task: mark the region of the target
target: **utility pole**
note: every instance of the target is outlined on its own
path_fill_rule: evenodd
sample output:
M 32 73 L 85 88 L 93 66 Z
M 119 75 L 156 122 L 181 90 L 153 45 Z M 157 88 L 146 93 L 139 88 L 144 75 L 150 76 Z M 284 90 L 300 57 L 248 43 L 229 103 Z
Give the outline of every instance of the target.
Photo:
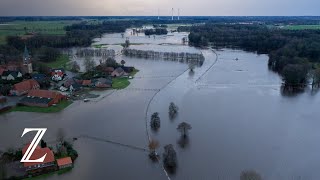
M 159 7 L 158 10 L 158 20 L 160 20 L 160 16 Z
M 178 9 L 178 20 L 180 20 L 180 9 Z

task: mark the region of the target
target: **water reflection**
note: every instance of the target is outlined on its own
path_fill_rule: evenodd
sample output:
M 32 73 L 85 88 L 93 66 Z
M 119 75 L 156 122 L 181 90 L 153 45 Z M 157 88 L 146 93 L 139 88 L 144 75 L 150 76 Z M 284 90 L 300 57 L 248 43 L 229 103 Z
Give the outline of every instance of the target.
M 185 136 L 181 135 L 177 142 L 177 143 L 180 147 L 180 148 L 184 149 L 189 147 L 190 141 L 189 136 Z

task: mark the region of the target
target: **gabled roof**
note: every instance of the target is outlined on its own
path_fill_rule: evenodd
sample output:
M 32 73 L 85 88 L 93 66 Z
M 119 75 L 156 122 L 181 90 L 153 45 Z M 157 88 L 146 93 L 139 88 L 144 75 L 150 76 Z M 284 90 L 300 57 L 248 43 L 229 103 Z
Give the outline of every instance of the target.
M 46 90 L 31 90 L 28 94 L 28 96 L 40 97 L 45 98 L 51 98 L 53 99 L 59 96 L 62 96 L 62 94 L 58 92 Z
M 23 81 L 14 85 L 13 88 L 14 90 L 19 91 L 28 91 L 32 89 L 34 88 L 32 87 L 39 86 L 39 84 L 36 80 L 30 79 L 29 80 Z
M 37 165 L 53 162 L 55 161 L 54 155 L 52 151 L 47 147 L 45 148 L 40 148 L 38 145 L 35 150 L 31 156 L 30 160 L 33 160 L 38 159 L 42 157 L 46 154 L 46 156 L 44 160 L 44 162 L 40 163 L 24 163 L 24 167 L 27 167 Z M 23 149 L 22 152 L 23 156 L 25 154 L 27 149 L 30 145 L 31 144 L 27 144 Z
M 32 77 L 34 79 L 42 79 L 46 78 L 46 75 L 44 74 L 33 74 Z
M 119 67 L 114 70 L 119 73 L 121 73 L 125 71 L 120 67 Z
M 90 80 L 83 80 L 82 84 L 83 86 L 87 86 L 91 84 L 93 82 Z
M 51 70 L 52 72 L 59 71 L 63 72 L 64 73 L 65 72 L 64 68 L 56 68 Z
M 60 166 L 62 166 L 72 164 L 72 159 L 69 157 L 64 157 L 66 158 L 57 159 L 56 162 L 57 160 L 57 165 Z
M 11 75 L 15 78 L 17 78 L 19 73 L 18 71 L 11 71 L 7 70 L 9 71 L 4 71 L 2 75 L 3 76 L 7 76 Z

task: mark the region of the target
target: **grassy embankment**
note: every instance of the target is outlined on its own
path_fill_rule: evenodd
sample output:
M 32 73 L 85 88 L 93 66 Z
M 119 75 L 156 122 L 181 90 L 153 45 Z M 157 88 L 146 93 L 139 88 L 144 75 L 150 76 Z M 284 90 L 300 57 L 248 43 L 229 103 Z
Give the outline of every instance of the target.
M 53 106 L 46 108 L 37 107 L 25 106 L 17 106 L 11 109 L 10 112 L 15 112 L 19 111 L 26 112 L 32 112 L 49 113 L 54 113 L 59 112 L 66 108 L 67 107 L 73 103 L 70 101 L 63 101 L 61 102 L 55 106 Z
M 31 33 L 33 32 L 41 34 L 50 35 L 63 35 L 66 33 L 64 29 L 65 26 L 70 25 L 77 22 L 78 21 L 15 21 L 2 25 L 0 23 L 0 44 L 5 44 L 6 42 L 6 36 L 13 35 L 23 36 L 26 32 Z
M 113 78 L 112 87 L 114 89 L 121 90 L 119 89 L 124 89 L 130 85 L 130 83 L 129 78 L 125 77 L 119 77 L 117 78 Z M 134 70 L 131 74 L 130 72 L 130 76 L 134 76 L 138 71 L 139 73 L 139 70 L 135 69 Z
M 63 174 L 71 171 L 73 167 L 69 167 L 69 168 L 62 169 L 57 171 L 51 172 L 47 174 L 45 174 L 38 176 L 27 178 L 23 179 L 26 180 L 38 180 L 47 178 L 54 175 L 61 175 Z

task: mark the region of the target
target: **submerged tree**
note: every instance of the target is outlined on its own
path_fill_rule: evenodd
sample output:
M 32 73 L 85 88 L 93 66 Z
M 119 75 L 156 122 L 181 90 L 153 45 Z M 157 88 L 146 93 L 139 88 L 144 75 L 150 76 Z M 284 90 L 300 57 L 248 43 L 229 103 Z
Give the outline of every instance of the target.
M 63 129 L 61 128 L 59 128 L 57 134 L 57 141 L 62 144 L 64 143 L 65 139 L 65 133 Z
M 172 144 L 168 144 L 170 145 L 166 145 L 164 148 L 163 158 L 163 162 L 165 167 L 171 170 L 174 170 L 176 168 L 177 164 L 177 158 L 176 151 L 174 149 Z
M 310 74 L 311 74 L 312 82 L 312 88 L 316 88 L 319 87 L 320 83 L 320 68 L 319 68 L 312 70 Z
M 178 108 L 172 101 L 169 106 L 169 114 L 170 118 L 174 118 L 178 112 Z
M 6 179 L 7 173 L 6 168 L 4 162 L 3 163 L 0 159 L 0 179 Z
M 130 44 L 129 38 L 126 38 L 125 42 L 125 46 L 123 47 L 127 48 L 131 45 Z
M 93 71 L 95 67 L 95 65 L 96 65 L 94 60 L 92 58 L 88 57 L 86 57 L 84 61 L 84 66 L 87 72 L 89 71 Z
M 156 150 L 159 146 L 159 142 L 155 140 L 152 140 L 150 141 L 148 146 L 150 151 L 149 156 L 152 160 L 157 160 L 157 157 Z
M 71 64 L 71 71 L 74 72 L 79 72 L 80 71 L 80 67 L 78 63 L 75 61 L 74 60 Z
M 193 62 L 191 62 L 187 65 L 189 65 L 189 68 L 190 72 L 194 72 L 194 70 L 196 66 L 197 65 Z
M 248 170 L 250 171 L 243 171 L 240 176 L 240 180 L 262 180 L 261 174 L 260 176 L 257 172 L 256 172 L 252 170 Z
M 160 118 L 158 112 L 156 112 L 152 114 L 151 119 L 150 125 L 153 130 L 158 130 L 160 127 Z
M 183 122 L 179 124 L 177 128 L 182 134 L 183 137 L 186 137 L 188 132 L 188 130 L 192 129 L 191 125 L 185 122 Z
M 121 60 L 121 65 L 124 66 L 126 62 L 123 60 Z

